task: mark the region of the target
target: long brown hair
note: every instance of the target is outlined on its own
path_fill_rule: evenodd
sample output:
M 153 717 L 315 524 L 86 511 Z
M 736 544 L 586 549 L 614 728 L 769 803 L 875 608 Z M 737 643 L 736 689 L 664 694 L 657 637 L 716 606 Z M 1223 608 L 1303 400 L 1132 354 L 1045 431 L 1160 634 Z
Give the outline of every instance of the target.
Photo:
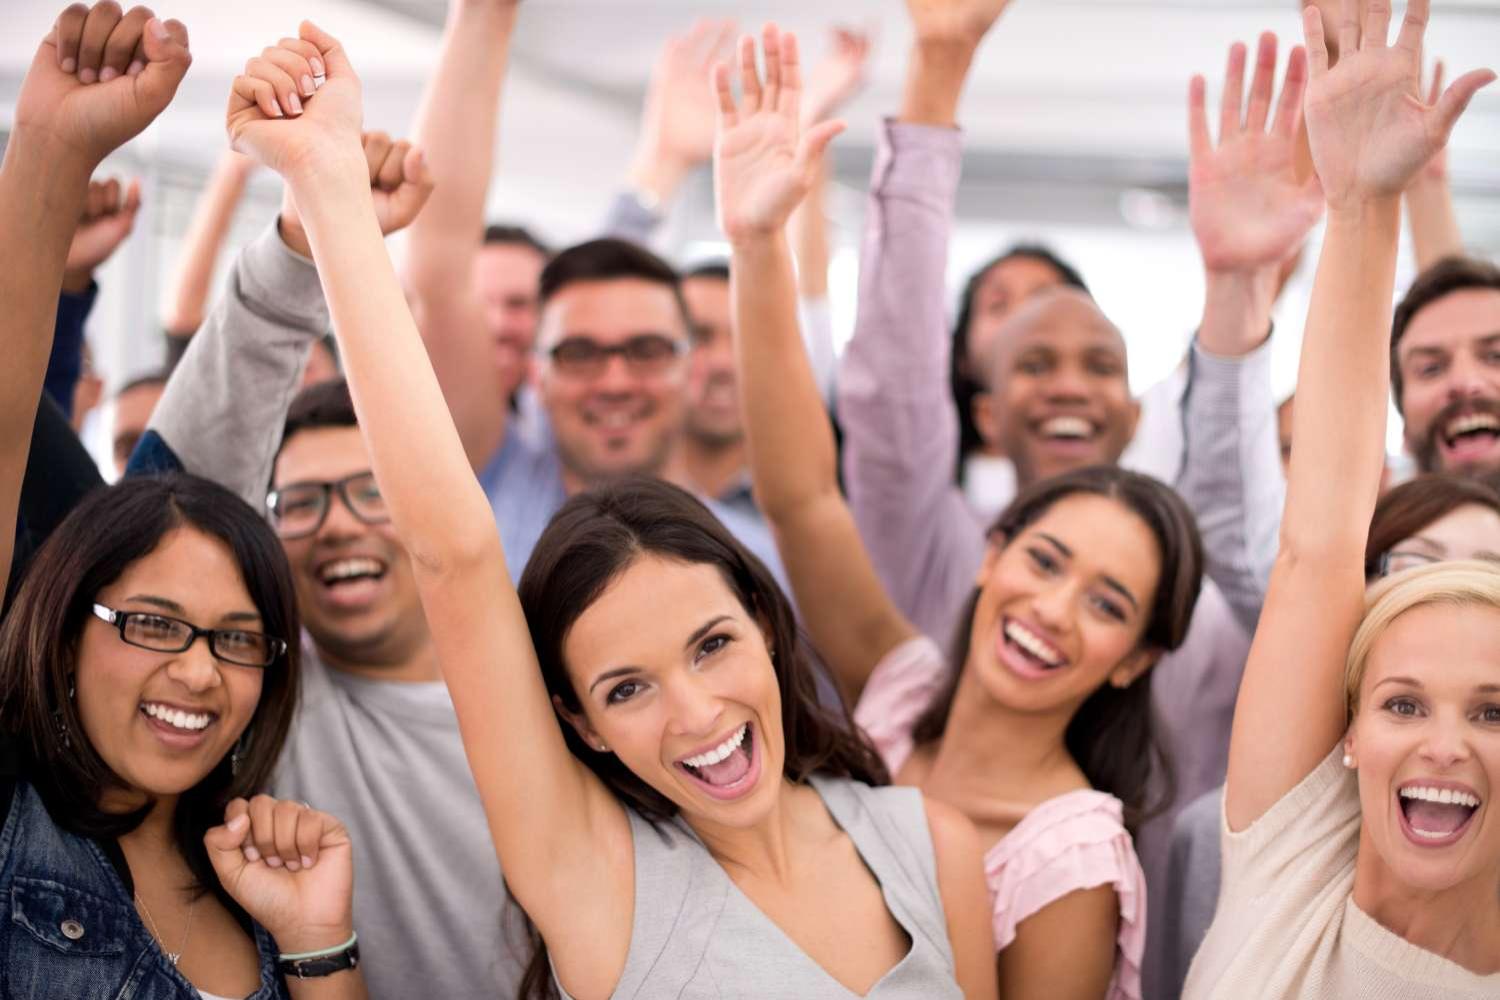
M 877 752 L 853 723 L 843 703 L 831 708 L 819 703 L 811 659 L 797 629 L 793 608 L 767 569 L 696 498 L 676 486 L 651 478 L 631 477 L 571 498 L 554 516 L 535 547 L 519 582 L 518 592 L 548 691 L 573 712 L 582 708 L 566 670 L 561 649 L 571 628 L 612 582 L 641 556 L 653 555 L 687 564 L 715 566 L 744 609 L 768 629 L 780 696 L 785 748 L 785 778 L 802 784 L 814 773 L 849 778 L 873 785 L 889 784 L 889 775 Z M 569 724 L 560 724 L 568 747 L 623 803 L 651 822 L 665 822 L 677 814 L 676 806 L 611 755 L 591 751 Z M 521 986 L 521 996 L 555 997 L 544 944 L 532 928 L 533 955 Z
M 1397 544 L 1417 534 L 1435 521 L 1464 506 L 1479 505 L 1500 514 L 1500 489 L 1484 480 L 1447 473 L 1420 475 L 1391 489 L 1379 499 L 1372 516 L 1365 557 L 1365 573 L 1367 581 L 1380 575 L 1382 558 Z
M 299 622 L 290 572 L 279 540 L 260 516 L 232 492 L 206 479 L 177 474 L 131 478 L 88 495 L 63 521 L 37 553 L 0 630 L 0 732 L 16 741 L 23 777 L 36 788 L 56 824 L 80 836 L 113 840 L 138 827 L 155 803 L 124 814 L 104 811 L 100 803 L 105 792 L 126 787 L 89 741 L 70 691 L 74 682 L 80 636 L 97 594 L 153 550 L 174 528 L 190 527 L 222 542 L 231 551 L 267 633 L 286 640 L 288 651 L 266 670 L 259 702 L 245 731 L 237 768 L 226 758 L 197 784 L 180 796 L 174 818 L 174 841 L 190 866 L 199 890 L 215 892 L 232 912 L 240 911 L 221 888 L 204 849 L 203 834 L 223 821 L 223 809 L 232 798 L 252 796 L 267 787 L 295 712 L 300 660 Z
M 1082 493 L 1111 498 L 1145 522 L 1155 538 L 1161 557 L 1161 571 L 1140 645 L 1165 652 L 1178 648 L 1185 638 L 1200 589 L 1203 564 L 1202 543 L 1191 511 L 1175 492 L 1153 478 L 1113 466 L 1098 466 L 1070 472 L 1034 484 L 1021 492 L 992 525 L 991 537 L 1006 546 L 1062 499 Z M 1066 730 L 1064 744 L 1094 789 L 1112 794 L 1122 802 L 1126 826 L 1132 830 L 1174 798 L 1171 761 L 1161 740 L 1151 701 L 1151 669 L 1123 689 L 1105 682 L 1079 706 Z M 950 677 L 915 724 L 912 736 L 918 745 L 938 741 L 947 727 L 962 670 L 968 663 L 974 614 L 981 592 L 977 586 L 968 598 L 950 647 Z

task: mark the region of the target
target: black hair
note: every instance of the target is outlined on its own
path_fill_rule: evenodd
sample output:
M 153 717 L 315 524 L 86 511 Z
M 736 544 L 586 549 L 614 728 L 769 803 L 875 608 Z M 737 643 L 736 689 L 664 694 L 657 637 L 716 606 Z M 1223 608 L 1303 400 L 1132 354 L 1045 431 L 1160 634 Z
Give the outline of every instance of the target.
M 698 278 L 729 281 L 731 273 L 729 262 L 721 260 L 711 260 L 696 264 L 686 270 L 683 274 L 683 280 Z
M 663 286 L 671 291 L 686 329 L 691 329 L 691 321 L 682 292 L 680 276 L 670 264 L 648 249 L 630 241 L 611 237 L 592 240 L 563 250 L 548 262 L 540 277 L 540 302 L 543 307 L 566 287 L 578 283 L 633 279 Z
M 1399 356 L 1399 346 L 1410 324 L 1418 313 L 1432 303 L 1455 292 L 1472 288 L 1500 291 L 1500 267 L 1475 257 L 1451 256 L 1440 260 L 1420 273 L 1394 311 L 1390 347 L 1390 377 L 1394 402 L 1399 414 L 1403 412 L 1404 381 Z
M 1088 293 L 1088 289 L 1079 272 L 1043 244 L 1020 242 L 984 265 L 970 276 L 961 294 L 959 310 L 951 336 L 950 387 L 959 422 L 960 438 L 955 481 L 962 483 L 965 458 L 985 445 L 973 417 L 974 399 L 988 390 L 986 382 L 968 363 L 970 327 L 973 319 L 974 302 L 980 286 L 991 271 L 998 265 L 1017 258 L 1030 259 L 1049 266 L 1056 272 L 1062 285 Z
M 153 550 L 175 529 L 189 527 L 222 542 L 231 552 L 266 632 L 287 642 L 287 652 L 265 671 L 260 699 L 241 739 L 245 749 L 236 769 L 227 756 L 201 781 L 179 797 L 173 828 L 174 843 L 187 861 L 199 891 L 215 893 L 231 912 L 241 912 L 218 883 L 202 840 L 208 829 L 222 823 L 225 805 L 233 798 L 252 796 L 267 786 L 292 723 L 299 683 L 300 625 L 289 568 L 281 544 L 266 522 L 237 495 L 208 480 L 182 474 L 130 478 L 86 496 L 40 548 L 0 629 L 0 729 L 16 741 L 22 776 L 36 788 L 55 823 L 84 838 L 115 839 L 137 828 L 152 808 L 152 802 L 126 814 L 105 811 L 100 804 L 106 793 L 126 787 L 90 743 L 71 692 L 82 630 L 91 619 L 95 596 Z
M 995 522 L 990 532 L 999 544 L 1008 545 L 1062 499 L 1081 494 L 1112 498 L 1143 521 L 1154 535 L 1160 554 L 1161 570 L 1139 646 L 1163 652 L 1177 649 L 1184 642 L 1200 590 L 1204 559 L 1201 540 L 1191 511 L 1175 492 L 1153 478 L 1113 466 L 1094 466 L 1043 480 L 1023 490 Z M 1171 761 L 1160 736 L 1151 701 L 1151 670 L 1146 670 L 1124 689 L 1104 682 L 1079 707 L 1065 731 L 1065 746 L 1094 789 L 1112 794 L 1122 802 L 1126 828 L 1133 830 L 1174 798 Z M 962 671 L 968 668 L 974 615 L 981 592 L 977 586 L 968 599 L 951 643 L 949 680 L 933 699 L 912 729 L 916 744 L 937 742 L 946 729 Z
M 551 259 L 552 250 L 529 230 L 523 226 L 506 224 L 490 224 L 484 229 L 483 244 L 487 246 L 521 246 L 535 251 L 545 259 Z

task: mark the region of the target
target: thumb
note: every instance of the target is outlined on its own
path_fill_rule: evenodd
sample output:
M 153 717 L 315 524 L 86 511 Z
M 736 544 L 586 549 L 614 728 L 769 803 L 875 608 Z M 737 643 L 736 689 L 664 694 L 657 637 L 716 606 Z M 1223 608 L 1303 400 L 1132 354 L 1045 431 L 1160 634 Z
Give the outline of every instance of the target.
M 390 196 L 394 209 L 393 215 L 396 229 L 406 228 L 420 213 L 435 187 L 435 181 L 422 151 L 415 147 L 409 150 L 403 162 L 403 182 Z
M 303 21 L 299 28 L 299 37 L 317 47 L 323 58 L 329 79 L 353 74 L 354 70 L 339 41 L 310 21 Z
M 809 129 L 802 137 L 796 156 L 796 162 L 800 170 L 806 173 L 817 167 L 820 163 L 830 142 L 847 128 L 841 119 L 818 124 Z
M 1496 79 L 1496 74 L 1488 68 L 1469 72 L 1455 80 L 1443 93 L 1430 113 L 1435 119 L 1436 130 L 1445 144 L 1452 129 L 1476 93 Z
M 141 181 L 137 178 L 132 180 L 127 190 L 121 211 L 133 218 L 141 206 Z
M 242 849 L 250 820 L 243 800 L 235 800 L 240 807 L 237 815 L 233 815 L 223 824 L 209 829 L 204 836 L 204 841 L 210 861 L 221 882 L 228 888 L 230 884 L 248 864 Z M 230 813 L 235 811 L 233 802 L 230 807 Z
M 181 21 L 152 18 L 147 23 L 142 37 L 146 66 L 136 79 L 136 88 L 146 99 L 154 114 L 158 114 L 169 104 L 191 63 L 187 30 Z

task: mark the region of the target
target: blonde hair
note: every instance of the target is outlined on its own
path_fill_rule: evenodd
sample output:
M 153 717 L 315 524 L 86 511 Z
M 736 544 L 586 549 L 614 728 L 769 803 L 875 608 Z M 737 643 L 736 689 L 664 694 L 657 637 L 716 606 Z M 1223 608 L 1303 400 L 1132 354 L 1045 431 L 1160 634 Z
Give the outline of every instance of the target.
M 1356 712 L 1359 691 L 1373 646 L 1390 625 L 1403 614 L 1420 607 L 1435 605 L 1500 609 L 1500 565 L 1477 560 L 1443 562 L 1397 573 L 1377 583 L 1367 592 L 1365 613 L 1350 644 L 1345 668 L 1346 716 L 1351 720 Z

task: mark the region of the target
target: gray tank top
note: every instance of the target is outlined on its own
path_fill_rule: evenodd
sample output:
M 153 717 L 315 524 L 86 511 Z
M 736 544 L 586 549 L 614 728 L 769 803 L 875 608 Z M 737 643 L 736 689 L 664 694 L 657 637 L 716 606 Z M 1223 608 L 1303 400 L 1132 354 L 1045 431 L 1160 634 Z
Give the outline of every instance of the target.
M 628 956 L 612 1000 L 759 1000 L 794 997 L 798 1000 L 845 1000 L 857 996 L 822 969 L 744 895 L 681 819 L 655 827 L 627 808 L 633 835 L 636 879 L 633 929 Z M 887 908 L 912 941 L 908 954 L 864 995 L 875 1000 L 961 1000 L 936 875 L 935 855 L 919 790 L 908 787 L 871 788 L 855 781 L 814 776 L 811 783 L 880 885 Z M 558 983 L 562 997 L 572 1000 Z

